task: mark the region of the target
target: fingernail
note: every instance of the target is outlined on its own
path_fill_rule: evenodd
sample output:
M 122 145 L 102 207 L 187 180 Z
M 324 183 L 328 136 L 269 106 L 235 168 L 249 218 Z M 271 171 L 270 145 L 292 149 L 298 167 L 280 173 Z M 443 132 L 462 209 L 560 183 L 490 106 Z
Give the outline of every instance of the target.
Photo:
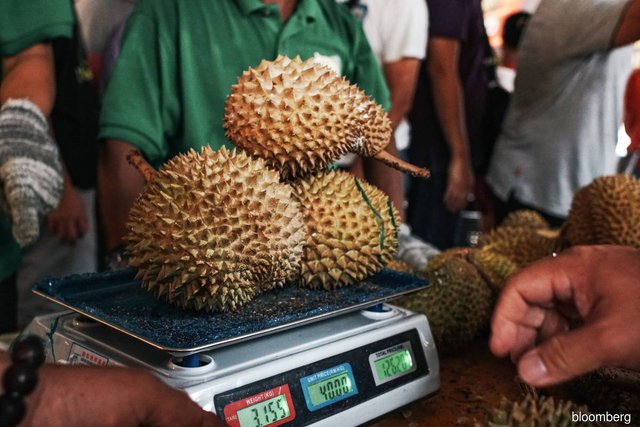
M 537 384 L 548 376 L 548 370 L 540 357 L 538 351 L 533 350 L 521 357 L 519 364 L 520 375 L 525 382 L 532 384 Z

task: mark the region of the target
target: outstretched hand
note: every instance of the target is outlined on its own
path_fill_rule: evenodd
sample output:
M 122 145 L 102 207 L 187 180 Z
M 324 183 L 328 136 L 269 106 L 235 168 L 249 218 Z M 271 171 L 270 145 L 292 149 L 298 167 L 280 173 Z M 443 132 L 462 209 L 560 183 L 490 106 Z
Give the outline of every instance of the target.
M 39 386 L 27 403 L 28 412 L 23 425 L 30 426 L 68 427 L 103 426 L 136 427 L 211 427 L 226 425 L 212 413 L 203 410 L 184 393 L 170 387 L 145 371 L 123 368 L 107 368 L 49 365 L 45 365 L 39 370 Z
M 511 276 L 497 303 L 492 322 L 491 351 L 498 356 L 509 355 L 518 366 L 519 376 L 531 386 L 543 387 L 560 383 L 604 366 L 640 369 L 640 354 L 637 350 L 640 334 L 640 250 L 621 246 L 584 246 L 570 248 L 556 257 L 543 259 L 527 267 Z

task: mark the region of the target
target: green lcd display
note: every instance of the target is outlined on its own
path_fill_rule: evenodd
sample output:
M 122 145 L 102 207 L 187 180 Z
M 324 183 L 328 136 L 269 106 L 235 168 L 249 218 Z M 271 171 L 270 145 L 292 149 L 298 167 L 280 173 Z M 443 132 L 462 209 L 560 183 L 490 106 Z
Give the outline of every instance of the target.
M 264 401 L 244 408 L 237 411 L 238 420 L 241 427 L 266 427 L 286 418 L 290 415 L 290 411 L 287 400 L 286 395 L 280 395 Z
M 311 411 L 315 411 L 358 394 L 358 389 L 351 365 L 347 362 L 334 366 L 301 378 L 300 380 L 307 408 Z
M 416 368 L 409 341 L 395 346 L 384 350 L 374 354 L 370 355 L 370 364 L 374 372 L 376 384 L 379 385 L 408 373 L 413 372 Z
M 353 392 L 353 388 L 349 372 L 344 372 L 311 385 L 308 388 L 309 396 L 313 406 L 318 406 Z

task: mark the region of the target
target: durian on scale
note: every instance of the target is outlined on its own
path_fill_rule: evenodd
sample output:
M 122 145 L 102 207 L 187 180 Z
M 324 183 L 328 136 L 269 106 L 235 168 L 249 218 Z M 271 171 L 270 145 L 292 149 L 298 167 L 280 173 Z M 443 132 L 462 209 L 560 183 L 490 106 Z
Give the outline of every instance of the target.
M 248 68 L 238 79 L 226 101 L 224 123 L 227 137 L 238 147 L 257 157 L 265 159 L 267 164 L 280 172 L 285 181 L 319 172 L 346 153 L 354 153 L 380 160 L 391 166 L 417 176 L 427 177 L 429 173 L 427 169 L 418 168 L 388 154 L 384 149 L 391 139 L 391 123 L 386 112 L 361 90 L 328 67 L 314 62 L 312 58 L 303 62 L 298 56 L 293 59 L 280 55 L 273 61 L 263 61 L 255 68 Z
M 157 171 L 144 173 L 148 182 L 143 193 L 136 201 L 130 211 L 125 239 L 130 257 L 129 265 L 137 269 L 136 278 L 141 279 L 143 287 L 170 303 L 182 308 L 209 311 L 228 311 L 237 309 L 264 291 L 280 286 L 298 276 L 304 238 L 304 226 L 298 202 L 292 199 L 292 188 L 280 182 L 280 174 L 266 167 L 263 160 L 250 158 L 246 153 L 222 148 L 215 152 L 206 146 L 199 154 L 192 150 L 174 157 Z

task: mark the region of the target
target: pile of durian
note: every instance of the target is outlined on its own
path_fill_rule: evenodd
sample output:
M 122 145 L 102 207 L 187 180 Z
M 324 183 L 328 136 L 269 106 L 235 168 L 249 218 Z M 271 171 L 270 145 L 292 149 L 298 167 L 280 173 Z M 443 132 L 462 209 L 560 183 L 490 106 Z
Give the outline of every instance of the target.
M 279 56 L 275 61 L 264 61 L 256 68 L 245 71 L 227 99 L 224 128 L 237 149 L 213 151 L 209 148 L 177 155 L 157 171 L 149 171 L 135 154 L 129 160 L 141 170 L 147 181 L 145 189 L 130 211 L 125 238 L 129 260 L 144 288 L 170 303 L 186 309 L 210 311 L 234 311 L 264 292 L 291 283 L 310 288 L 332 289 L 355 284 L 378 272 L 394 257 L 397 245 L 398 213 L 389 198 L 377 188 L 344 172 L 329 169 L 329 165 L 349 151 L 409 168 L 415 175 L 428 176 L 428 171 L 412 167 L 383 154 L 391 134 L 390 120 L 384 110 L 360 90 L 326 67 L 313 62 Z
M 619 244 L 640 247 L 640 179 L 627 175 L 601 176 L 575 193 L 567 219 L 560 229 L 551 228 L 545 219 L 534 211 L 524 210 L 513 212 L 497 227 L 481 236 L 476 248 L 453 248 L 445 251 L 433 258 L 424 271 L 412 271 L 409 267 L 396 264 L 389 267 L 422 275 L 430 281 L 430 288 L 395 300 L 397 304 L 427 315 L 439 352 L 443 354 L 456 352 L 487 332 L 494 304 L 508 276 L 519 269 L 539 259 L 546 257 L 575 245 L 594 244 Z
M 494 303 L 509 275 L 532 262 L 575 245 L 618 244 L 640 248 L 640 180 L 627 174 L 598 177 L 575 194 L 568 217 L 560 229 L 554 229 L 536 212 L 524 210 L 512 213 L 495 229 L 481 236 L 477 248 L 454 248 L 443 252 L 431 260 L 425 271 L 414 273 L 428 277 L 431 286 L 425 290 L 396 299 L 394 303 L 426 314 L 440 354 L 445 356 L 461 350 L 488 331 Z M 634 420 L 640 418 L 640 373 L 616 368 L 604 368 L 575 380 L 570 387 L 575 397 L 601 413 L 606 412 L 631 414 Z M 528 397 L 521 403 L 508 402 L 494 411 L 494 417 L 485 425 L 492 426 L 554 426 L 569 425 L 565 416 L 570 404 Z M 410 267 L 396 263 L 389 266 L 411 272 Z
M 475 427 L 599 427 L 612 426 L 613 424 L 598 421 L 588 406 L 578 404 L 570 400 L 555 399 L 551 396 L 540 395 L 535 392 L 528 392 L 519 401 L 513 401 L 503 398 L 499 406 L 491 410 L 483 421 L 475 423 Z

